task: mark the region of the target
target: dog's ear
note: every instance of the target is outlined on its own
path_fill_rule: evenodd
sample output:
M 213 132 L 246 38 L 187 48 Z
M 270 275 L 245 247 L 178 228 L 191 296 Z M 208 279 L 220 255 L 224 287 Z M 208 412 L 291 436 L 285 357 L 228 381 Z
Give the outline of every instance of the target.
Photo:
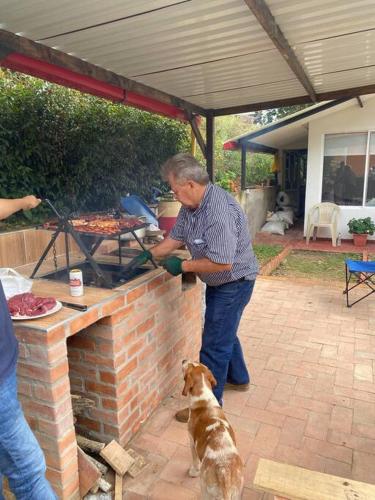
M 193 378 L 190 372 L 185 375 L 185 383 L 182 393 L 183 396 L 187 396 L 191 391 L 193 387 Z
M 208 369 L 206 370 L 208 371 L 207 376 L 208 380 L 211 385 L 211 388 L 214 388 L 217 384 L 217 382 L 214 376 L 210 370 Z

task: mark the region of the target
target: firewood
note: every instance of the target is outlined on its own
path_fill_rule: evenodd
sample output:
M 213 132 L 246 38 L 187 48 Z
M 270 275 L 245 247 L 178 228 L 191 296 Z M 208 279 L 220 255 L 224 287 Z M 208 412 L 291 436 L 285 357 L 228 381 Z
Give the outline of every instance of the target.
M 100 493 L 93 494 L 89 494 L 83 498 L 85 499 L 83 500 L 112 500 L 112 494 L 110 493 L 98 492 Z
M 106 447 L 105 443 L 103 443 L 89 439 L 85 437 L 78 434 L 76 435 L 77 443 L 83 450 L 92 452 L 97 453 L 98 453 Z
M 103 478 L 99 478 L 98 483 L 99 488 L 106 493 L 107 493 L 112 490 L 112 484 L 107 481 Z
M 94 400 L 78 395 L 74 394 L 71 395 L 72 403 L 73 415 L 79 415 L 83 414 L 85 410 L 90 408 L 95 407 L 96 404 Z
M 98 480 L 97 481 L 94 485 L 90 490 L 90 493 L 95 494 L 99 491 L 99 487 Z
M 100 462 L 91 456 L 89 454 L 88 457 L 93 464 L 98 468 L 103 475 L 105 475 L 108 471 L 108 467 Z
M 121 476 L 123 476 L 134 462 L 134 459 L 113 439 L 105 448 L 100 451 L 100 454 L 113 469 Z

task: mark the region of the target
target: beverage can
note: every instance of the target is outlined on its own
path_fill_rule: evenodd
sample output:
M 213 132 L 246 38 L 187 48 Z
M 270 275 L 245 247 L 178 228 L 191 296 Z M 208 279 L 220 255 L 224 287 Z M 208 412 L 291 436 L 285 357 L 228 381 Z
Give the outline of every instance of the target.
M 78 269 L 72 269 L 69 274 L 70 294 L 72 296 L 82 296 L 84 293 L 83 286 L 83 282 L 82 271 Z

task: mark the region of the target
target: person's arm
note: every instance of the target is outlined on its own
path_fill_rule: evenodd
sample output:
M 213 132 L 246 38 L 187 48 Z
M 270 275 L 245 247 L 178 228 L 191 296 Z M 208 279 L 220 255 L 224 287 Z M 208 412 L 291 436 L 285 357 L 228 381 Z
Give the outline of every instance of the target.
M 228 271 L 233 267 L 231 263 L 226 264 L 214 262 L 207 258 L 201 258 L 203 259 L 191 260 L 184 260 L 181 265 L 183 272 L 206 273 L 212 273 Z
M 0 199 L 0 220 L 5 219 L 12 215 L 20 210 L 26 210 L 31 209 L 36 207 L 40 204 L 41 200 L 32 195 L 29 195 L 22 198 L 16 199 Z
M 170 254 L 170 253 L 184 245 L 183 241 L 176 240 L 172 238 L 168 237 L 153 247 L 149 249 L 153 257 L 158 258 L 163 257 Z

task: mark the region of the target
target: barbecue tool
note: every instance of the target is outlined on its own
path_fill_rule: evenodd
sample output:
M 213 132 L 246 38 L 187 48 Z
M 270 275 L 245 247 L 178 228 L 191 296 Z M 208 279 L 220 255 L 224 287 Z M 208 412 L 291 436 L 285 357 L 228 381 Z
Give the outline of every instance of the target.
M 135 256 L 130 262 L 123 266 L 123 273 L 125 274 L 126 272 L 135 270 L 138 266 L 137 257 L 139 256 Z M 158 267 L 153 257 L 150 260 L 156 269 Z
M 75 309 L 82 312 L 87 311 L 88 306 L 87 305 L 71 303 L 70 302 L 60 301 L 63 306 L 70 308 Z
M 65 239 L 66 267 L 68 277 L 70 269 L 69 246 L 68 234 L 70 234 L 73 239 L 85 256 L 87 261 L 94 271 L 101 285 L 103 284 L 106 288 L 113 288 L 112 283 L 101 269 L 93 257 L 95 253 L 104 239 L 114 238 L 118 239 L 119 249 L 119 264 L 122 265 L 121 244 L 121 235 L 130 232 L 145 252 L 147 250 L 134 231 L 146 226 L 143 223 L 138 226 L 124 228 L 117 233 L 111 235 L 98 233 L 88 236 L 96 236 L 97 240 L 91 249 L 88 250 L 81 236 L 86 234 L 75 230 L 74 225 L 70 222 L 71 216 L 60 214 L 48 198 L 42 200 L 49 205 L 57 217 L 57 228 L 53 228 L 54 232 L 49 243 L 35 267 L 30 277 L 34 278 L 41 265 L 60 233 L 64 233 Z M 152 260 L 154 267 L 157 268 L 156 263 Z

